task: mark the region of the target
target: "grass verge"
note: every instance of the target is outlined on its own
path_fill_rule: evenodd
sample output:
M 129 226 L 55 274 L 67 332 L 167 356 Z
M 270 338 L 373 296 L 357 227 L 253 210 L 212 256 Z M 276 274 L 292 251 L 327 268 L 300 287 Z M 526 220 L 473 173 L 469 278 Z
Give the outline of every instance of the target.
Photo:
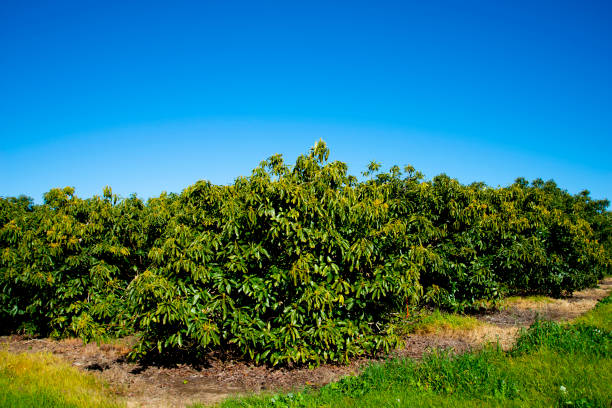
M 15 354 L 0 350 L 0 407 L 22 408 L 40 407 L 69 408 L 112 408 L 126 406 L 117 399 L 103 382 L 89 374 L 82 373 L 62 360 L 49 353 L 27 353 Z

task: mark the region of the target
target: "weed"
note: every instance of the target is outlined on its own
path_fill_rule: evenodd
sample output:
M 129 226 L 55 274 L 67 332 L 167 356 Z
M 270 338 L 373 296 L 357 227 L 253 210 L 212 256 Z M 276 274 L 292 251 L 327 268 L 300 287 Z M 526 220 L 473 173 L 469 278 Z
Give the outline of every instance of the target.
M 25 408 L 35 407 L 84 408 L 113 408 L 123 406 L 106 386 L 92 375 L 84 374 L 58 358 L 49 353 L 33 353 L 13 354 L 6 351 L 0 351 L 0 407 Z

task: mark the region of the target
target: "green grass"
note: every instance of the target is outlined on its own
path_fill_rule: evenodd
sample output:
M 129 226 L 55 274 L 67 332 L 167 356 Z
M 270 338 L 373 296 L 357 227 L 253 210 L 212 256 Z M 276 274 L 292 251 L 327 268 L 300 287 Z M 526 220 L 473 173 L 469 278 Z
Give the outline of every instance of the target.
M 514 350 L 506 353 L 495 347 L 454 357 L 440 352 L 433 352 L 418 363 L 411 360 L 393 360 L 367 367 L 361 375 L 348 377 L 319 389 L 306 389 L 292 393 L 272 395 L 255 395 L 225 401 L 219 405 L 223 408 L 255 407 L 491 407 L 610 407 L 612 402 L 612 332 L 608 328 L 612 322 L 611 297 L 607 297 L 595 308 L 572 324 L 561 324 L 539 321 L 522 333 Z M 440 321 L 437 316 L 432 321 Z
M 601 328 L 608 330 L 612 330 L 612 296 L 608 296 L 598 303 L 594 309 L 588 313 L 574 320 L 575 323 L 593 326 Z
M 461 332 L 471 330 L 487 324 L 472 316 L 464 314 L 444 311 L 437 309 L 431 310 L 422 309 L 418 310 L 412 310 L 408 318 L 398 313 L 393 321 L 394 328 L 396 332 L 403 335 L 416 334 L 449 334 L 452 332 Z
M 29 353 L 15 354 L 0 350 L 0 407 L 23 408 L 39 407 L 70 408 L 111 408 L 124 406 L 100 380 L 89 374 L 82 373 L 64 361 L 48 353 Z
M 433 333 L 433 334 L 450 331 L 470 330 L 482 325 L 482 322 L 472 316 L 446 312 L 437 309 L 430 312 L 423 312 L 416 315 L 412 321 L 403 328 L 405 332 L 412 333 Z
M 531 295 L 529 296 L 513 296 L 505 298 L 503 301 L 504 304 L 521 303 L 530 303 L 541 304 L 554 303 L 555 300 L 551 298 L 546 296 L 536 295 Z

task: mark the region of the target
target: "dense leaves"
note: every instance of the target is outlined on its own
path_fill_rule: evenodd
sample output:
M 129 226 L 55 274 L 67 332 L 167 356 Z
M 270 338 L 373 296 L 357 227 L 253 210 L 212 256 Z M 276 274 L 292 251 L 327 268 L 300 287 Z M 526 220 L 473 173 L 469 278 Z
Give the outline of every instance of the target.
M 592 200 L 587 192 L 572 196 L 551 182 L 518 180 L 510 187 L 493 189 L 479 183 L 466 186 L 442 174 L 427 182 L 410 165 L 402 171 L 396 166 L 381 174 L 377 162 L 369 165 L 363 182 L 348 174 L 344 162 L 327 162 L 329 151 L 323 142 L 318 142 L 307 155 L 300 156 L 291 167 L 278 155 L 272 156 L 247 176 L 226 187 L 200 181 L 176 195 L 162 195 L 145 203 L 136 197 L 121 200 L 106 188 L 102 197 L 80 200 L 71 188 L 50 190 L 43 205 L 34 205 L 27 197 L 0 199 L 0 320 L 2 327 L 58 336 L 77 335 L 87 339 L 137 332 L 139 340 L 132 356 L 217 349 L 237 352 L 257 362 L 283 364 L 346 360 L 352 356 L 388 350 L 399 341 L 389 321 L 390 314 L 411 305 L 427 303 L 458 310 L 489 306 L 507 293 L 537 293 L 558 296 L 595 284 L 611 267 L 612 220 L 607 201 Z

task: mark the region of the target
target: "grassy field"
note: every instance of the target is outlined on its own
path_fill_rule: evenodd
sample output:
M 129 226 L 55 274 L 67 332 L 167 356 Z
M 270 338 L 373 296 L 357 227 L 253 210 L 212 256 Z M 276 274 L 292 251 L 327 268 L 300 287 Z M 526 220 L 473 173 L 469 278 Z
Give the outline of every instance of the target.
M 508 354 L 493 346 L 477 352 L 454 357 L 446 353 L 433 352 L 418 363 L 411 360 L 392 360 L 382 364 L 371 365 L 359 376 L 346 378 L 317 390 L 306 390 L 286 394 L 253 396 L 226 401 L 219 406 L 226 408 L 249 407 L 464 407 L 552 407 L 610 407 L 612 401 L 612 299 L 609 295 L 594 309 L 572 324 L 561 324 L 539 321 L 522 334 L 513 350 Z M 435 327 L 447 318 L 434 315 L 431 320 L 438 323 L 425 327 Z M 457 325 L 462 327 L 466 322 Z
M 0 350 L 0 407 L 23 408 L 41 407 L 66 408 L 80 407 L 87 408 L 112 408 L 125 406 L 113 394 L 107 386 L 93 376 L 82 373 L 59 358 L 49 353 L 29 353 L 15 354 Z

